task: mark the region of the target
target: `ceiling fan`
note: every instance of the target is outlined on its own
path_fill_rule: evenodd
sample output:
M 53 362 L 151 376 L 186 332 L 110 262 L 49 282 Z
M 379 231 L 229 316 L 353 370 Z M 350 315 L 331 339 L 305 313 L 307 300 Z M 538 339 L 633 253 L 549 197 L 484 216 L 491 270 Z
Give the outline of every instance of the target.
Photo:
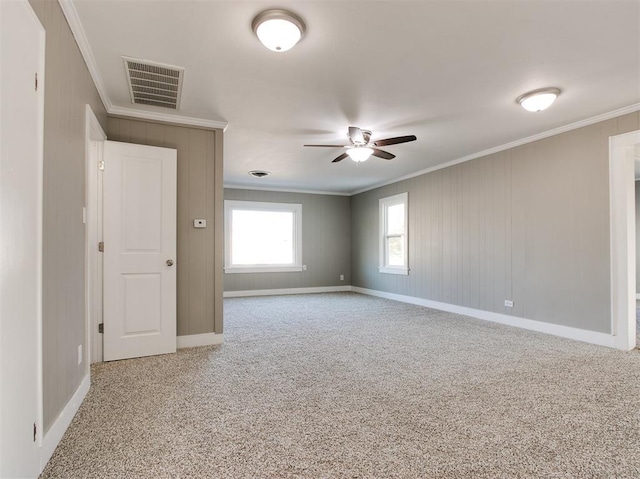
M 418 138 L 414 135 L 396 137 L 369 142 L 372 132 L 368 130 L 361 129 L 357 127 L 350 126 L 348 130 L 349 145 L 302 145 L 306 147 L 334 147 L 347 148 L 347 151 L 336 158 L 331 162 L 336 163 L 348 157 L 359 163 L 367 160 L 371 155 L 388 160 L 395 158 L 394 155 L 376 147 L 387 146 L 414 141 Z

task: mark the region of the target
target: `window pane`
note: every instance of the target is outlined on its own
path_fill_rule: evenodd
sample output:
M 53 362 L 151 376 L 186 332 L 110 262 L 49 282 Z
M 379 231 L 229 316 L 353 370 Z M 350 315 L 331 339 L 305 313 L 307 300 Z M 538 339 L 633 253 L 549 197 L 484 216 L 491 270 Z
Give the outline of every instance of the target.
M 405 205 L 403 204 L 396 204 L 398 205 L 389 206 L 387 210 L 387 234 L 403 234 L 405 231 L 405 227 L 404 223 L 405 219 L 404 211 Z
M 390 266 L 404 266 L 404 237 L 392 237 L 387 239 L 387 264 Z
M 231 259 L 233 265 L 281 265 L 294 263 L 293 250 L 293 230 L 294 214 L 289 212 L 252 211 L 245 210 L 232 210 L 232 236 Z

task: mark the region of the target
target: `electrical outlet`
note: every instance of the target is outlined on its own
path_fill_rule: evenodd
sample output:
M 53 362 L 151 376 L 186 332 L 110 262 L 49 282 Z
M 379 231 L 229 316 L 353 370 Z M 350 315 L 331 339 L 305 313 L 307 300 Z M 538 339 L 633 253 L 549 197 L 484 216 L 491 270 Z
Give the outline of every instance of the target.
M 307 270 L 307 265 L 302 265 L 302 270 L 305 271 Z
M 78 348 L 78 364 L 79 366 L 82 362 L 82 345 L 79 345 Z
M 339 278 L 340 278 L 340 281 L 344 281 L 344 275 L 341 274 Z
M 512 308 L 514 305 L 513 301 L 509 300 L 505 300 L 504 303 L 505 307 L 507 307 Z

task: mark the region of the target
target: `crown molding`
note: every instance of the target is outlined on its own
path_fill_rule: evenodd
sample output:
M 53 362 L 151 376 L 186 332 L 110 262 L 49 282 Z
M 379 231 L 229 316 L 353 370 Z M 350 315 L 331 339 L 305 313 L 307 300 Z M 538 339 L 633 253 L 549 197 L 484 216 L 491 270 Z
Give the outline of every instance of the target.
M 148 120 L 166 123 L 174 123 L 182 125 L 210 128 L 221 129 L 225 131 L 228 126 L 228 122 L 181 116 L 165 113 L 114 106 L 107 110 L 108 115 Z
M 229 122 L 181 116 L 165 113 L 114 106 L 110 99 L 98 69 L 97 64 L 75 6 L 74 0 L 58 0 L 74 37 L 108 115 L 122 116 L 133 118 L 185 125 L 226 130 Z
M 112 107 L 112 104 L 103 81 L 99 73 L 96 61 L 91 49 L 84 29 L 80 20 L 74 4 L 72 0 L 57 0 L 66 18 L 72 33 L 80 50 L 82 56 L 93 80 L 99 95 L 102 101 L 104 106 L 107 111 Z
M 309 190 L 293 189 L 273 187 L 261 187 L 249 186 L 238 184 L 225 184 L 223 185 L 225 189 L 253 190 L 262 191 L 284 193 L 312 194 L 316 195 L 320 195 L 343 196 L 349 197 L 352 195 L 351 193 L 341 192 L 321 191 L 317 190 Z
M 640 103 L 636 103 L 631 105 L 602 114 L 572 123 L 550 130 L 482 151 L 457 159 L 414 172 L 410 174 L 392 179 L 364 188 L 353 191 L 350 195 L 355 195 L 378 188 L 419 176 L 435 171 L 449 167 L 475 159 L 493 154 L 553 136 L 604 121 L 635 112 L 640 110 Z

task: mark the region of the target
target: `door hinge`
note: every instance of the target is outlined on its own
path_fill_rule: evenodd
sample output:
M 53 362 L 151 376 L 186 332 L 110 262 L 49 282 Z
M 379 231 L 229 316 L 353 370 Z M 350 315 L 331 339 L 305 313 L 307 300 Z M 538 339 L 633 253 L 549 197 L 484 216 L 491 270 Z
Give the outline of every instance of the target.
M 36 71 L 35 76 L 35 90 L 37 93 L 38 89 L 38 75 Z
M 105 162 L 104 160 L 100 160 L 98 166 L 100 171 L 104 171 L 105 169 Z
M 36 442 L 37 432 L 37 427 L 35 422 L 33 425 L 33 441 Z
M 98 326 L 98 332 L 102 334 L 104 333 L 104 325 L 103 323 L 99 323 Z
M 104 242 L 99 242 L 98 245 L 98 251 L 100 252 L 104 252 Z

